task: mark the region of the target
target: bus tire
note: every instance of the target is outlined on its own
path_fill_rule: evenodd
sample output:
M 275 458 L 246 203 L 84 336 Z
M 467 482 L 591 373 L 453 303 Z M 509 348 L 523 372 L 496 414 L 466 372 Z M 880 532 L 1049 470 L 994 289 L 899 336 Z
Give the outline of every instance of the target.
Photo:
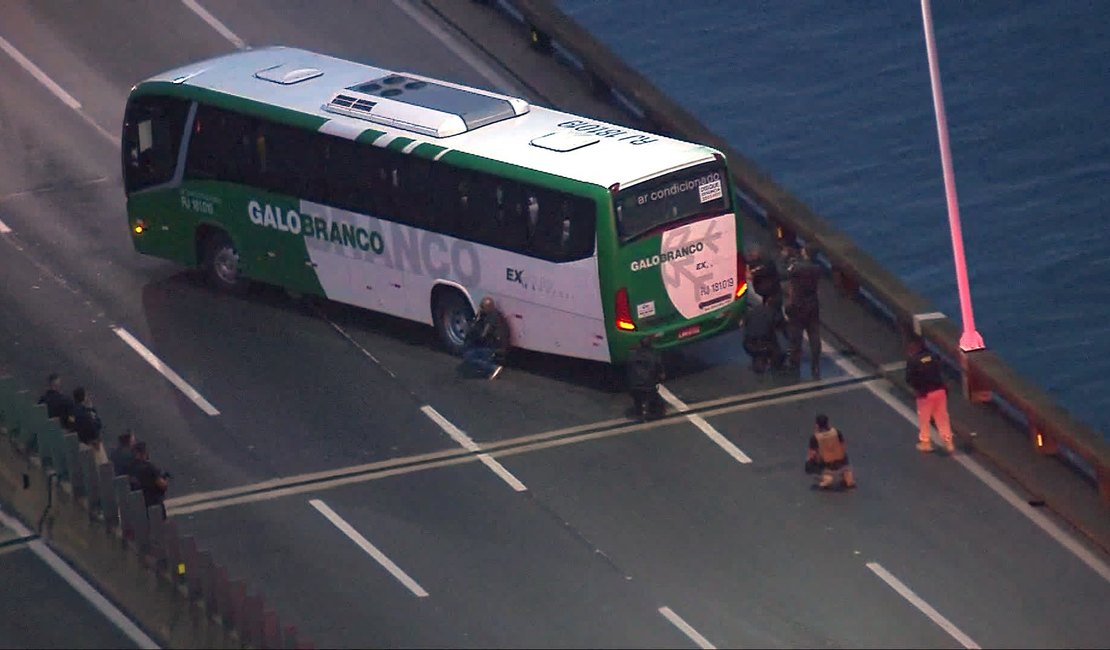
M 209 284 L 218 290 L 228 293 L 238 294 L 244 292 L 249 285 L 249 281 L 240 274 L 239 255 L 233 243 L 226 233 L 215 231 L 206 238 L 203 248 L 204 252 L 202 265 L 205 277 Z
M 474 314 L 472 307 L 462 294 L 454 290 L 447 289 L 438 291 L 433 298 L 433 315 L 435 330 L 444 348 L 454 355 L 461 355 L 464 348 L 466 329 Z

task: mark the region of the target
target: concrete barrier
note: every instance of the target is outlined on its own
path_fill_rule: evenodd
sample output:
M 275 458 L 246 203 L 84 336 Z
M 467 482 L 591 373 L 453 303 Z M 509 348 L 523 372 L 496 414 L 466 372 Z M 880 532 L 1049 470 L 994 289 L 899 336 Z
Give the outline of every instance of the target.
M 180 534 L 174 521 L 164 520 L 161 505 L 147 506 L 141 492 L 131 490 L 128 477 L 116 476 L 110 463 L 96 464 L 91 449 L 78 444 L 75 434 L 62 435 L 60 427 L 46 419 L 45 408 L 25 406 L 33 402 L 30 392 L 18 389 L 17 379 L 0 376 L 0 499 L 25 521 L 37 523 L 38 533 L 51 547 L 95 581 L 99 589 L 117 603 L 166 648 L 253 648 L 311 647 L 310 643 L 298 636 L 295 626 L 282 626 L 276 613 L 267 606 L 260 592 L 246 598 L 246 582 L 231 579 L 227 569 L 216 562 L 211 551 L 201 548 L 195 537 Z M 30 453 L 38 439 L 46 456 Z
M 736 187 L 779 239 L 814 244 L 819 248 L 836 286 L 845 294 L 875 303 L 901 333 L 919 330 L 929 345 L 946 357 L 952 371 L 960 374 L 966 399 L 979 404 L 993 403 L 1028 432 L 1031 443 L 1039 453 L 1058 456 L 1086 475 L 1096 487 L 1104 505 L 1110 506 L 1110 446 L 1100 433 L 1073 417 L 1045 392 L 1023 378 L 991 350 L 966 353 L 959 349 L 959 327 L 944 316 L 922 322 L 919 316 L 938 313 L 928 300 L 909 289 L 904 283 L 760 169 L 608 49 L 549 0 L 498 0 L 480 3 L 494 6 L 523 26 L 522 33 L 537 50 L 561 56 L 596 93 L 611 96 L 659 133 L 706 144 L 722 151 L 729 160 Z

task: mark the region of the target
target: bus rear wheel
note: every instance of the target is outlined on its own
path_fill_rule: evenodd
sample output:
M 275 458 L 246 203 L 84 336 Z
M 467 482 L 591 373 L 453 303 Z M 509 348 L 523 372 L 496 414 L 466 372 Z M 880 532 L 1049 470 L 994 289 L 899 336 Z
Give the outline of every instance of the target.
M 238 253 L 229 237 L 225 233 L 215 232 L 207 237 L 204 247 L 203 268 L 207 281 L 216 289 L 230 293 L 243 293 L 250 282 L 241 275 Z
M 474 315 L 473 310 L 468 302 L 459 292 L 452 290 L 446 290 L 438 293 L 434 299 L 433 312 L 435 328 L 440 341 L 447 350 L 455 355 L 461 355 L 463 351 L 467 329 Z

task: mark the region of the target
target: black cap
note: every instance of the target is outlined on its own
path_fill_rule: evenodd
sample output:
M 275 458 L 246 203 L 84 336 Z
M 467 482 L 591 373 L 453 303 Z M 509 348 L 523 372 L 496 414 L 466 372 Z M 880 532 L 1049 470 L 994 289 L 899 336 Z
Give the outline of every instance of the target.
M 827 415 L 823 414 L 817 414 L 815 420 L 816 424 L 819 428 L 824 430 L 829 428 L 829 424 Z

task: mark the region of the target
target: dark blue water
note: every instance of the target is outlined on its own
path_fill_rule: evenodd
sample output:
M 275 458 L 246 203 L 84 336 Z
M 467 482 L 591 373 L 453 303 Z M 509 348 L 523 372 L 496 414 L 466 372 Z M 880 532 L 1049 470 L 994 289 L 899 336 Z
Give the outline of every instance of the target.
M 560 0 L 559 5 L 621 56 L 815 210 L 958 323 L 960 315 L 920 5 L 915 1 L 778 1 Z M 1079 417 L 1110 437 L 1110 2 L 1067 0 L 1040 3 L 938 0 L 932 6 L 976 325 L 988 345 Z

